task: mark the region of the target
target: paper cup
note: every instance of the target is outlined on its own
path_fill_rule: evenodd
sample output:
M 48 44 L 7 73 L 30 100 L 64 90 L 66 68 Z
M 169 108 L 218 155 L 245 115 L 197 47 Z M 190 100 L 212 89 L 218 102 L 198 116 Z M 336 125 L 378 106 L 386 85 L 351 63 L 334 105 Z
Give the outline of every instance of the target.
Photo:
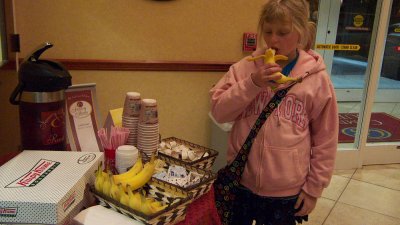
M 127 92 L 126 94 L 123 111 L 123 115 L 126 117 L 139 117 L 140 113 L 141 105 L 141 100 L 140 93 L 136 92 Z

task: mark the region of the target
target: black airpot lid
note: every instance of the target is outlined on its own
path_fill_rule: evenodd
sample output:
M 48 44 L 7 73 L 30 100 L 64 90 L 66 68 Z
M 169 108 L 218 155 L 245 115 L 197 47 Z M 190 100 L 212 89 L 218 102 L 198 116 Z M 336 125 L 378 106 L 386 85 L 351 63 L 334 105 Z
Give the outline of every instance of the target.
M 60 63 L 55 61 L 43 60 L 39 59 L 40 55 L 45 51 L 53 46 L 51 43 L 46 42 L 33 51 L 34 52 L 27 56 L 21 64 L 18 74 L 19 74 L 19 81 L 22 86 L 22 91 L 37 92 L 52 92 L 61 90 L 66 89 L 71 85 L 71 76 L 66 68 Z

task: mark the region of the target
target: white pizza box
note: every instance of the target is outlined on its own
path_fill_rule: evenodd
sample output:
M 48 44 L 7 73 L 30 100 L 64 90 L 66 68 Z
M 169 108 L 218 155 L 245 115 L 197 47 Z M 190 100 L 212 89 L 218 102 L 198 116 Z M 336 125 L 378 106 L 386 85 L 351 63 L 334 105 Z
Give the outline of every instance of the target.
M 68 224 L 73 217 L 78 214 L 80 210 L 88 204 L 91 197 L 87 184 L 94 184 L 95 172 L 99 164 L 103 159 L 103 152 L 81 152 L 59 151 L 47 151 L 25 150 L 2 166 L 0 168 L 0 224 L 5 223 L 19 224 L 23 223 L 36 224 Z

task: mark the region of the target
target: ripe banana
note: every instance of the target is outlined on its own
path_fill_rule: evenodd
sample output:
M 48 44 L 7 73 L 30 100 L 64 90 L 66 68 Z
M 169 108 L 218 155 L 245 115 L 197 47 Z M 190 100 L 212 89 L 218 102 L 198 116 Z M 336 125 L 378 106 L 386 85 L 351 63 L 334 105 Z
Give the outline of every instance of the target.
M 265 64 L 270 63 L 274 63 L 279 60 L 288 60 L 288 57 L 287 57 L 283 55 L 275 55 L 275 49 L 268 48 L 265 52 L 265 54 L 264 55 L 256 56 L 258 57 L 247 58 L 248 61 L 253 61 L 257 60 L 261 58 L 264 58 L 264 62 Z M 280 79 L 273 81 L 279 84 L 283 84 L 290 81 L 298 82 L 301 81 L 301 78 L 296 78 L 288 77 L 279 72 L 273 73 L 281 75 L 281 77 Z
M 163 203 L 159 201 L 155 201 L 153 198 L 152 200 L 148 198 L 146 200 L 150 202 L 151 207 L 156 209 L 158 208 L 165 207 L 161 204 Z M 165 206 L 166 208 L 166 205 Z
M 95 173 L 95 190 L 99 192 L 102 192 L 103 190 L 103 186 L 105 175 L 107 173 L 103 172 L 102 165 L 102 161 L 101 161 L 98 166 L 98 168 Z
M 154 154 L 151 158 L 150 162 L 148 162 L 145 164 L 143 169 L 136 175 L 134 177 L 130 177 L 126 179 L 121 180 L 116 184 L 121 184 L 125 192 L 127 189 L 127 187 L 129 184 L 133 191 L 141 187 L 147 183 L 151 178 L 155 170 L 156 163 L 155 162 L 155 156 Z
M 153 214 L 166 208 L 167 206 L 168 205 L 163 205 L 162 202 L 157 201 L 154 199 L 149 197 L 147 198 L 144 197 L 144 195 L 141 195 L 141 209 L 140 211 L 147 215 Z
M 135 191 L 132 191 L 132 189 L 128 184 L 128 188 L 129 203 L 129 207 L 137 211 L 141 211 L 142 204 L 141 199 L 139 192 Z
M 156 201 L 151 203 L 150 204 L 150 208 L 153 213 L 155 213 L 164 209 L 169 205 L 164 204 L 166 205 L 164 205 L 160 202 Z
M 124 180 L 135 176 L 136 175 L 143 169 L 143 164 L 142 159 L 140 155 L 140 153 L 138 157 L 138 158 L 135 164 L 126 172 L 121 174 L 115 175 L 113 176 L 114 182 L 118 184 L 119 183 Z
M 109 196 L 115 200 L 118 201 L 120 200 L 120 192 L 119 188 L 115 182 L 114 181 L 113 177 L 111 175 L 110 179 L 111 185 Z
M 146 200 L 146 198 L 142 195 L 140 195 L 141 205 L 140 211 L 143 213 L 147 215 L 153 214 L 152 209 L 151 210 L 150 205 Z
M 102 193 L 107 196 L 110 196 L 111 183 L 112 175 L 110 171 L 108 171 L 108 173 L 104 179 L 102 190 Z
M 142 213 L 146 215 L 150 215 L 162 210 L 166 208 L 167 206 L 168 205 L 163 205 L 163 203 L 155 200 L 155 199 L 150 197 L 146 197 L 146 192 L 141 189 L 137 191 L 133 191 L 130 185 L 127 185 L 127 194 L 129 199 L 128 200 L 128 206 L 134 210 Z M 120 203 L 126 205 L 126 201 L 125 197 L 122 197 Z M 118 186 L 121 187 L 121 184 Z
M 122 205 L 129 206 L 129 196 L 123 189 L 122 184 L 120 184 L 118 185 L 119 189 L 120 198 L 119 200 Z

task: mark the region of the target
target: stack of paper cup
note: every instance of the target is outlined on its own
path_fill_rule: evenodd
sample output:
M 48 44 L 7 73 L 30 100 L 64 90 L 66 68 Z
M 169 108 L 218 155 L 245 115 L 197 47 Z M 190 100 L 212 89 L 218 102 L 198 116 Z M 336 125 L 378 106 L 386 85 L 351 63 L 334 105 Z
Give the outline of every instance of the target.
M 142 157 L 144 161 L 148 161 L 150 159 L 151 155 L 156 153 L 159 142 L 159 125 L 158 120 L 157 101 L 153 99 L 143 99 L 142 101 L 139 121 L 138 130 L 138 148 L 141 153 Z
M 138 125 L 140 113 L 141 103 L 141 98 L 140 93 L 136 92 L 128 92 L 127 91 L 123 110 L 122 121 L 122 126 L 129 129 L 130 131 L 128 139 L 126 144 L 130 145 L 137 146 L 138 129 Z
M 126 172 L 136 163 L 138 156 L 138 150 L 135 146 L 129 145 L 122 145 L 117 148 L 116 153 L 115 166 L 119 174 Z

